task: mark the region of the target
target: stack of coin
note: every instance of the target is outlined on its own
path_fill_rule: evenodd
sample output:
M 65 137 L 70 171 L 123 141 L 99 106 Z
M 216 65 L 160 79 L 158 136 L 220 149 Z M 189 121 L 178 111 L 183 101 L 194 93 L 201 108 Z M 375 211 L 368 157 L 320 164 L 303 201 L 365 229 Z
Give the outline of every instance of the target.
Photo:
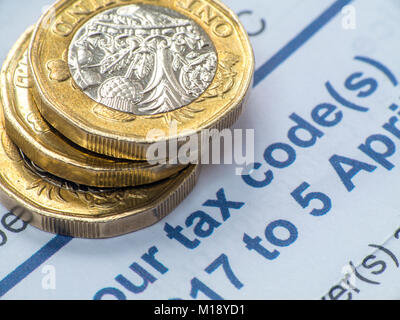
M 171 159 L 171 145 L 178 150 L 194 135 L 199 137 L 204 129 L 224 129 L 230 127 L 240 116 L 251 86 L 254 69 L 254 57 L 247 35 L 237 18 L 228 8 L 214 0 L 98 0 L 59 0 L 43 15 L 36 25 L 25 32 L 14 46 L 2 68 L 1 79 L 1 112 L 0 177 L 1 201 L 15 214 L 39 228 L 50 232 L 85 238 L 102 238 L 115 236 L 138 230 L 156 223 L 172 211 L 193 189 L 199 173 L 199 165 Z M 158 163 L 149 154 L 152 146 L 165 143 L 167 151 Z

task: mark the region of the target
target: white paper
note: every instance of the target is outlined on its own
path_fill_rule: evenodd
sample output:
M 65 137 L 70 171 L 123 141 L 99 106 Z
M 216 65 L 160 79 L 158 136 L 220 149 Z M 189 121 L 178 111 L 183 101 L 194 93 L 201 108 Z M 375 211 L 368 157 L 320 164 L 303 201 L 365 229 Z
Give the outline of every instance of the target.
M 275 179 L 265 188 L 254 188 L 246 184 L 233 165 L 214 165 L 204 166 L 197 186 L 190 196 L 167 218 L 151 228 L 121 237 L 105 240 L 72 239 L 47 259 L 30 270 L 33 264 L 26 261 L 43 247 L 56 236 L 29 227 L 15 234 L 0 224 L 0 229 L 7 238 L 0 247 L 0 292 L 3 299 L 91 299 L 95 297 L 137 299 L 195 299 L 217 298 L 232 299 L 399 299 L 400 294 L 398 261 L 400 257 L 399 221 L 400 189 L 399 152 L 400 140 L 382 127 L 399 112 L 390 110 L 391 104 L 400 104 L 398 86 L 392 76 L 400 79 L 400 60 L 398 56 L 400 32 L 400 5 L 398 1 L 359 0 L 349 1 L 321 0 L 249 1 L 225 0 L 226 4 L 238 13 L 245 11 L 240 17 L 249 33 L 259 32 L 265 20 L 266 29 L 258 35 L 251 37 L 255 52 L 258 82 L 252 93 L 247 109 L 234 128 L 255 129 L 255 160 L 263 165 L 252 177 L 263 181 L 265 171 L 272 170 Z M 35 22 L 49 1 L 0 0 L 1 37 L 0 58 L 2 62 L 8 51 L 24 29 Z M 352 178 L 354 188 L 350 193 L 329 161 L 335 155 L 367 163 L 373 172 L 361 171 Z M 288 131 L 297 124 L 289 118 L 294 113 L 323 134 L 312 147 L 298 147 L 289 140 Z M 276 142 L 289 145 L 296 151 L 296 160 L 288 167 L 279 169 L 265 163 L 264 151 Z M 185 227 L 186 218 L 198 209 L 206 212 L 221 224 L 208 238 L 200 238 L 194 234 L 193 227 Z M 318 192 L 317 197 L 331 200 L 331 210 L 322 216 L 312 216 L 310 212 L 323 206 L 320 200 L 312 200 L 304 210 L 290 193 L 305 182 L 310 186 L 302 195 Z M 377 153 L 394 152 L 386 158 L 394 167 L 390 170 L 368 156 L 358 148 L 372 135 L 387 137 L 388 149 L 380 142 L 371 145 Z M 322 103 L 334 105 L 343 119 L 332 127 L 321 126 L 312 119 L 312 111 Z M 216 200 L 219 189 L 229 201 L 245 203 L 240 209 L 230 209 L 230 218 L 223 222 L 220 209 L 202 205 L 208 200 Z M 168 238 L 164 229 L 166 223 L 174 227 L 180 225 L 186 237 L 199 239 L 201 243 L 195 250 L 188 249 L 176 240 Z M 141 293 L 134 293 L 117 281 L 121 274 L 127 282 L 139 287 L 144 281 L 130 268 L 135 262 L 153 276 Z M 272 256 L 279 254 L 274 260 L 269 260 L 254 250 L 249 250 L 243 240 L 244 234 L 262 239 L 260 243 Z M 152 246 L 158 249 L 156 257 L 169 271 L 159 272 L 141 258 Z M 363 112 L 337 102 L 327 90 L 327 82 L 345 99 L 360 107 L 367 107 L 369 111 Z M 228 278 L 224 270 L 227 261 L 235 276 Z M 273 156 L 280 162 L 286 161 L 285 155 L 277 151 Z M 377 61 L 389 70 L 379 68 L 365 61 Z M 286 226 L 276 228 L 272 236 L 270 230 L 275 225 Z M 299 137 L 306 140 L 308 136 L 297 132 Z M 8 213 L 3 208 L 0 218 Z M 5 222 L 10 221 L 11 216 L 6 216 Z M 342 165 L 346 171 L 352 168 Z

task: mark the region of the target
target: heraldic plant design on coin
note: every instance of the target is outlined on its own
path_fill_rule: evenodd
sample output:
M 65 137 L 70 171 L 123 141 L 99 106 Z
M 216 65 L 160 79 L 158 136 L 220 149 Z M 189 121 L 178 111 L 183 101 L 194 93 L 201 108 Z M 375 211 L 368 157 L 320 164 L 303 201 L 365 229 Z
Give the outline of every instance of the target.
M 90 208 L 98 207 L 99 208 L 110 208 L 117 207 L 122 202 L 126 202 L 131 199 L 145 199 L 146 196 L 144 192 L 138 189 L 131 193 L 132 188 L 100 188 L 81 185 L 55 176 L 44 170 L 31 161 L 21 150 L 19 150 L 25 166 L 37 179 L 30 184 L 27 189 L 37 191 L 37 196 L 44 194 L 51 200 L 54 196 L 59 201 L 69 203 L 63 193 L 67 193 L 87 203 Z
M 116 158 L 146 160 L 148 147 L 155 143 L 178 139 L 178 148 L 184 144 L 189 136 L 198 135 L 205 129 L 223 130 L 232 126 L 238 119 L 242 112 L 251 88 L 254 70 L 254 54 L 247 34 L 234 13 L 217 0 L 77 0 L 60 0 L 39 20 L 32 38 L 29 54 L 33 78 L 36 84 L 35 95 L 43 101 L 39 111 L 50 124 L 73 142 L 91 151 Z M 153 128 L 166 134 L 148 137 Z M 172 122 L 177 122 L 177 135 L 170 132 Z
M 108 10 L 88 21 L 76 34 L 70 46 L 68 61 L 73 78 L 79 87 L 94 100 L 116 110 L 141 115 L 152 115 L 172 111 L 193 102 L 209 87 L 215 75 L 217 67 L 217 55 L 214 47 L 208 36 L 195 22 L 172 10 L 151 5 L 130 5 Z

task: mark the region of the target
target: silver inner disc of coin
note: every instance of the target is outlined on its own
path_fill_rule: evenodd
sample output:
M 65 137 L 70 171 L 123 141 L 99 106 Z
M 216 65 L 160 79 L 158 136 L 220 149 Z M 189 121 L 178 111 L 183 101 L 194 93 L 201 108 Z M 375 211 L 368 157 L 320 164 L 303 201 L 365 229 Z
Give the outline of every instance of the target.
M 177 12 L 167 8 L 151 5 L 138 4 L 118 7 L 102 12 L 91 19 L 81 27 L 75 35 L 69 47 L 68 62 L 71 73 L 75 82 L 90 98 L 108 107 L 124 112 L 140 115 L 153 115 L 173 111 L 191 103 L 204 93 L 215 77 L 217 66 L 217 55 L 215 47 L 206 33 L 196 22 Z

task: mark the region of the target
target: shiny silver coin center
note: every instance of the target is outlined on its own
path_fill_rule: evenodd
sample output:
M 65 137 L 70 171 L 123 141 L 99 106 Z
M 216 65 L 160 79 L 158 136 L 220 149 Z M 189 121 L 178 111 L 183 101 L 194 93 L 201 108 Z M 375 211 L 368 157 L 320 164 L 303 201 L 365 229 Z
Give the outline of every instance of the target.
M 204 93 L 214 79 L 217 67 L 217 54 L 213 43 L 201 27 L 191 19 L 170 9 L 158 6 L 141 4 L 117 7 L 98 14 L 82 26 L 75 35 L 69 47 L 68 62 L 71 73 L 76 84 L 91 98 L 97 102 L 119 111 L 141 115 L 153 115 L 173 111 L 191 103 Z

